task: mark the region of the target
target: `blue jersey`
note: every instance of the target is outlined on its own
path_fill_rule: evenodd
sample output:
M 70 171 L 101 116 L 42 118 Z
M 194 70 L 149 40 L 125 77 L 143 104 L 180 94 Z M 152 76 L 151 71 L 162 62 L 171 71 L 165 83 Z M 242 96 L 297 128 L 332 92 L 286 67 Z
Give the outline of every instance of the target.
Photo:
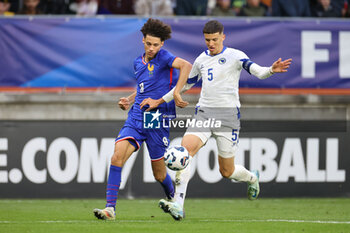
M 164 49 L 160 49 L 160 50 L 156 55 L 150 62 L 146 63 L 141 55 L 134 60 L 134 71 L 137 82 L 137 93 L 135 98 L 135 102 L 129 112 L 129 117 L 140 120 L 143 120 L 143 111 L 149 107 L 147 106 L 140 110 L 140 104 L 144 99 L 149 97 L 153 99 L 159 99 L 173 88 L 176 84 L 178 77 L 178 70 L 173 68 L 172 64 L 176 57 L 172 54 Z M 175 107 L 174 100 L 168 103 L 164 103 L 158 106 L 159 112 L 163 114 L 169 116 L 175 116 Z

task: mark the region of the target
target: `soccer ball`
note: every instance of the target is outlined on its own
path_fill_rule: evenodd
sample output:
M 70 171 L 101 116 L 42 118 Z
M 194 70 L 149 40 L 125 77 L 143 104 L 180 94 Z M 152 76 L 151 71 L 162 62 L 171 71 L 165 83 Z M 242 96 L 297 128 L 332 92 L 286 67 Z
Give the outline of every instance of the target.
M 185 147 L 179 146 L 172 146 L 167 149 L 164 155 L 164 160 L 167 167 L 172 170 L 177 171 L 181 170 L 185 168 L 186 168 L 189 163 L 190 156 L 188 152 Z

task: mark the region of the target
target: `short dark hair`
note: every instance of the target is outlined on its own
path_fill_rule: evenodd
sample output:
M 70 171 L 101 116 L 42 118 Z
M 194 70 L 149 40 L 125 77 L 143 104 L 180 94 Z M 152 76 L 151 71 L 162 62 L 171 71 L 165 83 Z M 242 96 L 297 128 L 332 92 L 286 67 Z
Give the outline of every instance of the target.
M 141 29 L 141 33 L 142 32 L 144 37 L 146 37 L 148 35 L 160 38 L 161 41 L 164 41 L 171 38 L 171 27 L 167 24 L 166 24 L 161 21 L 157 19 L 155 19 L 149 18 L 146 23 L 145 23 Z
M 205 25 L 203 29 L 203 35 L 204 33 L 209 34 L 213 34 L 219 32 L 219 33 L 223 33 L 224 29 L 224 26 L 219 21 L 215 20 L 210 20 L 212 21 L 208 21 Z

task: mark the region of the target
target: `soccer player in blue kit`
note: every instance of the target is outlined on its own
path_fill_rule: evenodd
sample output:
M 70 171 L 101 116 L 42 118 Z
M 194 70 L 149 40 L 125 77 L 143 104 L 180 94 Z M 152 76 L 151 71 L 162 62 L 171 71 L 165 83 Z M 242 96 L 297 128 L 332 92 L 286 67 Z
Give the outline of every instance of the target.
M 123 166 L 133 152 L 137 151 L 140 147 L 142 142 L 146 142 L 151 159 L 152 168 L 154 177 L 162 186 L 168 199 L 174 198 L 174 188 L 170 176 L 167 174 L 164 162 L 163 155 L 169 143 L 169 129 L 160 127 L 152 129 L 144 128 L 143 122 L 145 110 L 158 106 L 153 117 L 158 117 L 162 114 L 168 116 L 175 115 L 175 106 L 174 102 L 165 103 L 162 97 L 175 86 L 174 80 L 176 75 L 174 68 L 181 70 L 178 78 L 187 78 L 192 67 L 190 63 L 185 60 L 175 56 L 162 48 L 164 41 L 171 37 L 171 27 L 159 20 L 150 18 L 143 26 L 141 30 L 143 37 L 142 41 L 144 45 L 145 53 L 134 60 L 134 71 L 137 82 L 137 90 L 128 97 L 121 98 L 118 104 L 123 110 L 127 110 L 132 103 L 134 102 L 128 114 L 128 117 L 115 142 L 115 147 L 109 170 L 109 174 L 106 191 L 106 199 L 107 203 L 104 209 L 94 209 L 94 214 L 98 219 L 111 220 L 115 219 L 115 210 L 121 179 L 121 172 Z M 145 107 L 141 108 L 140 105 L 145 99 L 157 99 L 158 101 Z

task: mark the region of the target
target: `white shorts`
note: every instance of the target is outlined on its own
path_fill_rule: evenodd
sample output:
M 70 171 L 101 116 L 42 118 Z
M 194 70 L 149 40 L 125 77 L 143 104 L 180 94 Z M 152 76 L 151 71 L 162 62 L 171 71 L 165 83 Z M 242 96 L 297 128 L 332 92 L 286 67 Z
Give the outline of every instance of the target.
M 192 120 L 194 119 L 197 121 L 210 121 L 209 123 L 210 127 L 206 128 L 202 127 L 188 127 L 186 131 L 185 135 L 194 135 L 200 138 L 204 145 L 212 135 L 216 140 L 217 146 L 218 148 L 219 156 L 225 158 L 230 158 L 235 156 L 236 151 L 238 147 L 239 138 L 240 122 L 240 113 L 238 108 L 224 108 L 214 108 L 203 108 L 197 107 L 196 112 Z M 222 123 L 220 127 L 215 127 L 212 123 L 214 119 Z

